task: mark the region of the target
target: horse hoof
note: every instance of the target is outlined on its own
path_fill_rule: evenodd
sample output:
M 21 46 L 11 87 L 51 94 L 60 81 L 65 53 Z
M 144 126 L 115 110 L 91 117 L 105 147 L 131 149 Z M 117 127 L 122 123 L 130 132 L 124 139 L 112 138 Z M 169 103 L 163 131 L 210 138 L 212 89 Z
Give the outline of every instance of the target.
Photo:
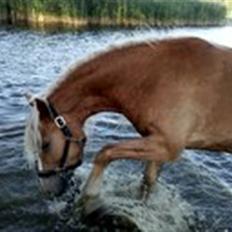
M 84 217 L 89 216 L 93 214 L 96 214 L 101 215 L 107 210 L 104 208 L 104 204 L 103 202 L 99 196 L 99 195 L 94 196 L 84 195 L 85 196 L 81 196 L 79 200 L 77 202 L 77 207 L 82 209 L 82 214 Z
M 90 215 L 95 212 L 98 213 L 103 213 L 104 209 L 103 205 L 104 205 L 102 201 L 99 197 L 94 197 L 96 198 L 92 198 L 88 199 L 88 200 L 85 204 L 84 209 L 85 215 Z

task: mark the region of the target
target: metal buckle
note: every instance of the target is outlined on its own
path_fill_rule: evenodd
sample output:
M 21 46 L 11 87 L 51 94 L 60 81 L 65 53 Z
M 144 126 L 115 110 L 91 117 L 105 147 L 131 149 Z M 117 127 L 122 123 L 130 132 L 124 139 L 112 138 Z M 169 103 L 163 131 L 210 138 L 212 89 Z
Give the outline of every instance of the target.
M 57 127 L 61 129 L 65 127 L 66 126 L 66 122 L 65 119 L 61 116 L 57 116 L 54 120 L 55 123 Z

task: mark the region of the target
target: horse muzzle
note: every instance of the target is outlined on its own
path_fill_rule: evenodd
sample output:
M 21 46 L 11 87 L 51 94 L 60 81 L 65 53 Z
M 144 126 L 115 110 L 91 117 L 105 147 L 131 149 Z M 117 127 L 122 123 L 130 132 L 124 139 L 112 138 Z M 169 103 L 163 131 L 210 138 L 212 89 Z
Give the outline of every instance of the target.
M 67 178 L 62 175 L 56 174 L 58 175 L 53 175 L 49 177 L 45 178 L 39 178 L 40 182 L 41 189 L 44 194 L 51 196 L 58 196 L 62 195 L 65 191 L 68 185 L 68 178 Z

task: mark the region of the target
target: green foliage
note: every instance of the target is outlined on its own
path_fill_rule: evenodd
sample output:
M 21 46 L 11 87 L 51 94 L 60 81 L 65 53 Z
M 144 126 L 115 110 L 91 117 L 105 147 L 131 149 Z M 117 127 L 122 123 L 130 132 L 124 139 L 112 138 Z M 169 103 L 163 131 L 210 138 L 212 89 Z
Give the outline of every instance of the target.
M 85 19 L 90 23 L 101 24 L 102 21 L 107 20 L 114 25 L 130 25 L 130 23 L 136 22 L 140 24 L 159 25 L 189 25 L 212 24 L 216 24 L 222 22 L 226 16 L 226 8 L 223 4 L 214 2 L 194 0 L 0 0 L 0 15 L 7 11 L 6 6 L 10 7 L 11 11 L 18 14 L 29 15 L 33 13 L 36 14 L 52 15 L 61 17 L 62 16 L 68 16 L 79 19 Z

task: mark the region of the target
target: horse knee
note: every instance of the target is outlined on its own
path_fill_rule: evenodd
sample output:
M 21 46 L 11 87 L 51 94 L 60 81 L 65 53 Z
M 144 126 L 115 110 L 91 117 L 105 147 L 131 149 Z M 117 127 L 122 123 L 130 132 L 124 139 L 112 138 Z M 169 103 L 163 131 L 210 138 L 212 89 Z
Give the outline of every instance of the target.
M 108 165 L 111 160 L 111 152 L 112 154 L 111 150 L 113 149 L 113 145 L 108 145 L 103 148 L 102 149 L 97 155 L 94 161 L 94 164 L 100 166 L 104 167 Z
M 166 141 L 162 143 L 158 143 L 158 144 L 154 146 L 154 154 L 153 152 L 154 158 L 153 156 L 155 162 L 159 163 L 162 163 L 172 161 L 174 161 L 178 159 L 180 152 L 182 149 L 182 147 L 176 144 L 169 142 Z

